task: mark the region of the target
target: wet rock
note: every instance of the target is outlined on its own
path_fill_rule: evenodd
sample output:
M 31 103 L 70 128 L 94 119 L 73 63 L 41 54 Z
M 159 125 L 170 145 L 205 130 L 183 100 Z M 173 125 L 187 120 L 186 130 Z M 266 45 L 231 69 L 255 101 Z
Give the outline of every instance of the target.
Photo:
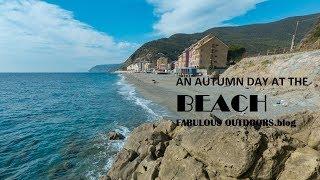
M 320 155 L 320 153 L 313 149 L 309 147 L 304 147 L 306 148 L 299 148 L 295 151 L 294 151 L 286 162 L 285 167 L 283 171 L 280 175 L 278 179 L 280 180 L 297 179 L 301 180 L 314 179 L 319 179 Z
M 108 133 L 108 136 L 109 140 L 121 140 L 125 139 L 125 136 L 118 132 L 112 131 Z
M 194 127 L 189 131 L 182 137 L 181 146 L 190 153 L 191 156 L 199 160 L 216 171 L 223 176 L 234 177 L 238 177 L 245 173 L 250 167 L 254 163 L 256 150 L 257 150 L 260 144 L 260 137 L 259 133 L 253 130 L 246 130 L 241 128 L 221 127 Z

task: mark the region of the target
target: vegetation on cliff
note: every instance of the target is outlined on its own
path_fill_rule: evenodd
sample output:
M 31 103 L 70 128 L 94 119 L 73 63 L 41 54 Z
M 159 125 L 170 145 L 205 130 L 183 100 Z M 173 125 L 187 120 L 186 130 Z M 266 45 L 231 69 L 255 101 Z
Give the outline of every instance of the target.
M 318 21 L 313 28 L 309 31 L 305 37 L 301 42 L 300 46 L 299 47 L 300 50 L 307 50 L 320 49 L 320 20 L 318 20 Z

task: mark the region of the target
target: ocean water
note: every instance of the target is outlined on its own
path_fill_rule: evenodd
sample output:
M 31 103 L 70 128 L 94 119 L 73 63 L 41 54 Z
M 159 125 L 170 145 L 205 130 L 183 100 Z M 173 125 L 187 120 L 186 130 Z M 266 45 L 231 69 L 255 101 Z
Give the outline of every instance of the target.
M 107 133 L 113 129 L 127 135 L 135 127 L 146 121 L 151 121 L 167 114 L 167 110 L 139 96 L 132 85 L 128 84 L 122 76 L 117 74 L 64 73 L 0 73 L 0 179 L 97 179 L 108 171 L 115 155 L 123 145 L 125 141 L 108 141 Z

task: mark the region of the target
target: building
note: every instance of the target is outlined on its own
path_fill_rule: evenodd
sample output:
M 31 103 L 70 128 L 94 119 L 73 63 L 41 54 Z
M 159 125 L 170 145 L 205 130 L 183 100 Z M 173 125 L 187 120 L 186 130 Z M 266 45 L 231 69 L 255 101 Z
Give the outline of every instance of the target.
M 131 64 L 127 66 L 127 71 L 134 71 L 133 64 Z
M 207 35 L 189 48 L 189 63 L 188 67 L 201 68 L 208 69 L 209 67 L 218 68 L 222 68 L 226 67 L 228 51 L 229 47 L 224 43 L 216 37 L 212 35 Z
M 187 50 L 186 48 L 178 58 L 177 65 L 178 68 L 182 68 L 190 66 L 189 65 L 189 50 L 187 47 Z
M 143 62 L 142 69 L 143 72 L 151 72 L 152 66 L 153 65 L 149 62 Z
M 127 71 L 138 72 L 151 72 L 154 66 L 153 64 L 147 61 L 143 61 L 135 63 L 134 63 L 128 66 L 127 67 Z
M 157 68 L 155 68 L 159 71 L 166 71 L 168 68 L 168 58 L 162 57 L 160 57 L 157 61 Z
M 222 68 L 226 67 L 227 61 L 228 50 L 228 46 L 216 37 L 210 34 L 206 36 L 185 50 L 184 49 L 183 53 L 179 56 L 177 65 L 175 66 L 181 68 L 188 67 L 202 69 L 208 69 L 209 67 L 216 68 Z
M 127 67 L 127 71 L 140 72 L 141 72 L 143 67 L 143 63 L 142 62 L 138 62 L 133 64 L 132 64 Z

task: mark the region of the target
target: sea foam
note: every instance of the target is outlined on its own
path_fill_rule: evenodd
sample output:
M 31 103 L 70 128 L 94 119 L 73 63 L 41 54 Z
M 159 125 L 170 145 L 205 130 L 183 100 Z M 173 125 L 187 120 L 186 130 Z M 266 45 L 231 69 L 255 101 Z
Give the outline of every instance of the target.
M 137 105 L 143 108 L 149 115 L 148 120 L 152 120 L 159 119 L 164 116 L 168 116 L 168 113 L 166 109 L 165 108 L 158 105 L 149 100 L 143 98 L 138 95 L 134 86 L 126 81 L 124 76 L 120 74 L 119 73 L 120 79 L 117 83 L 117 84 L 120 88 L 119 87 L 118 93 L 122 95 L 126 100 L 132 101 Z

